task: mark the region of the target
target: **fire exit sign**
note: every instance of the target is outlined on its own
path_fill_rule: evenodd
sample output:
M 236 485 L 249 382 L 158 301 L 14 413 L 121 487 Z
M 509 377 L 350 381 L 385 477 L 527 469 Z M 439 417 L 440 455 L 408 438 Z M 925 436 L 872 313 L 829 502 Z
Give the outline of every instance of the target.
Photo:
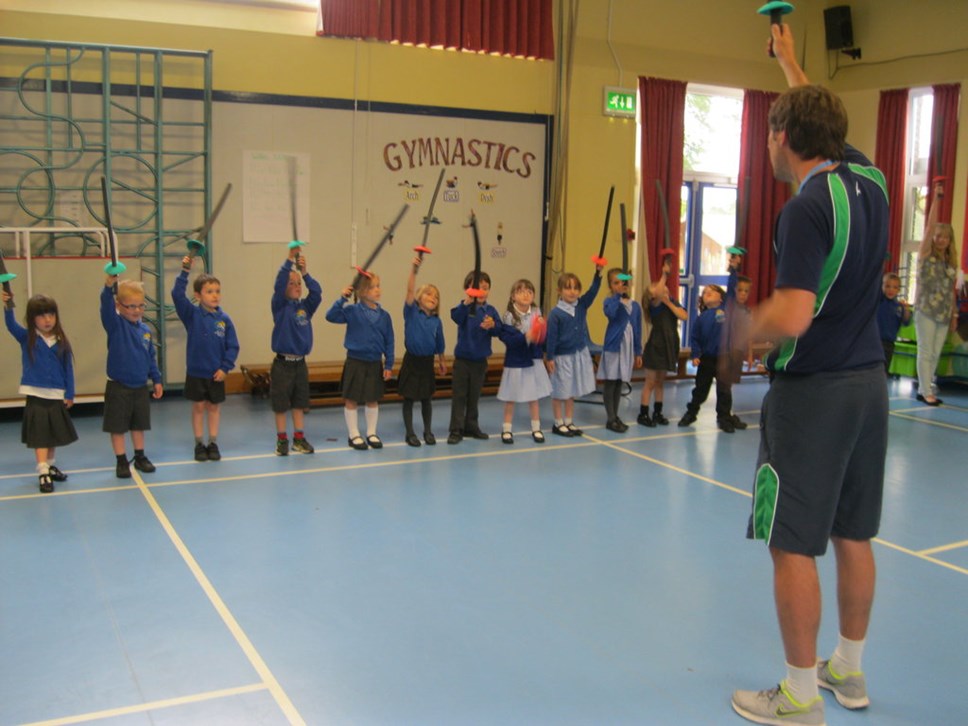
M 604 115 L 632 118 L 636 116 L 637 95 L 635 90 L 626 89 L 615 87 L 605 87 L 604 92 L 604 107 L 603 111 Z

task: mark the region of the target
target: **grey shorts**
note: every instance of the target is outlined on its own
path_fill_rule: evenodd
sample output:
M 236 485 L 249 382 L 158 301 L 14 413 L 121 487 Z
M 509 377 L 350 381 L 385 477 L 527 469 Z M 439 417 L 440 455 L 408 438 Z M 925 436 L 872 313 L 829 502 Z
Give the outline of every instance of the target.
M 775 377 L 763 402 L 761 414 L 761 441 L 753 492 L 753 509 L 746 534 L 749 538 L 765 540 L 771 548 L 809 556 L 824 555 L 830 536 L 854 540 L 869 540 L 877 534 L 880 520 L 888 426 L 888 398 L 882 365 L 867 369 L 803 375 L 780 374 Z
M 107 433 L 122 434 L 131 431 L 147 431 L 151 429 L 150 418 L 150 393 L 147 387 L 130 388 L 116 381 L 108 380 L 105 389 L 102 430 Z
M 226 397 L 224 381 L 216 381 L 210 378 L 204 378 L 186 375 L 183 392 L 186 399 L 195 402 L 207 401 L 214 404 L 219 404 L 224 402 Z
M 287 361 L 281 356 L 277 356 L 272 364 L 270 374 L 270 400 L 272 410 L 276 413 L 283 413 L 293 409 L 308 409 L 310 404 L 309 393 L 308 368 L 304 358 L 297 361 Z

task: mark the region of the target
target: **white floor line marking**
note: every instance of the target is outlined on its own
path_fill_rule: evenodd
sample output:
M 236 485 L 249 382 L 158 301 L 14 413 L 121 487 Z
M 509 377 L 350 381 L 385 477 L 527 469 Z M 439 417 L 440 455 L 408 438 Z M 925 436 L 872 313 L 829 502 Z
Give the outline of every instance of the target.
M 705 476 L 639 453 L 622 448 L 619 444 L 623 442 L 613 441 L 607 441 L 594 439 L 599 443 L 607 447 L 615 449 L 623 453 L 649 462 L 687 476 L 747 497 L 752 497 L 751 493 Z M 702 433 L 694 431 L 681 434 L 677 434 L 680 436 L 684 435 Z
M 137 471 L 131 472 L 147 502 L 165 531 L 215 609 L 258 674 L 286 717 L 290 724 L 305 724 L 305 722 L 275 677 L 249 639 L 201 568 Z
M 147 712 L 167 708 L 261 691 L 267 688 L 265 684 L 253 684 L 251 685 L 225 689 L 169 699 L 165 699 L 132 706 L 117 708 L 60 718 L 23 724 L 22 726 L 60 726 Z
M 932 555 L 937 553 L 950 551 L 968 547 L 968 540 L 925 549 L 918 551 L 918 555 Z
M 944 422 L 935 421 L 902 413 L 891 411 L 890 415 L 907 420 L 909 420 L 928 425 L 952 429 L 957 431 L 968 432 L 968 427 L 951 424 Z
M 92 493 L 113 492 L 129 490 L 134 490 L 139 488 L 134 484 L 95 488 L 88 488 L 64 491 L 55 489 L 53 493 L 45 493 L 35 492 L 28 494 L 8 495 L 0 496 L 0 502 L 40 498 L 51 498 L 81 494 Z

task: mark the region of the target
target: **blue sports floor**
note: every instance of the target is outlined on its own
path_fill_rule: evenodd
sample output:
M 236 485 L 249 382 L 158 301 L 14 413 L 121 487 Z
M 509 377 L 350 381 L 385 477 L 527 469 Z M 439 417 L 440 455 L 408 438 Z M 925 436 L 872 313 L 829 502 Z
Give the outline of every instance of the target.
M 220 463 L 194 463 L 188 405 L 177 397 L 154 404 L 147 449 L 159 470 L 124 482 L 115 478 L 109 442 L 97 415 L 75 415 L 81 440 L 59 452 L 57 464 L 71 475 L 51 496 L 38 494 L 31 453 L 19 443 L 19 422 L 7 415 L 0 431 L 0 724 L 442 724 L 740 724 L 728 701 L 733 688 L 771 688 L 783 674 L 783 658 L 773 610 L 770 562 L 764 545 L 744 539 L 758 431 L 720 433 L 711 400 L 692 429 L 676 427 L 692 385 L 682 381 L 665 389 L 669 428 L 636 427 L 638 388 L 625 405 L 626 435 L 605 431 L 601 405 L 576 406 L 586 437 L 531 442 L 523 406 L 517 412 L 517 443 L 467 440 L 455 447 L 444 444 L 450 401 L 435 401 L 437 447 L 404 446 L 399 404 L 382 405 L 379 429 L 387 447 L 362 453 L 348 448 L 341 409 L 316 409 L 307 416 L 307 432 L 316 455 L 276 458 L 268 402 L 237 395 L 225 403 Z M 964 693 L 968 623 L 968 390 L 944 388 L 945 407 L 918 405 L 906 381 L 891 383 L 891 440 L 882 531 L 875 547 L 879 570 L 877 598 L 865 660 L 872 706 L 852 713 L 826 698 L 828 724 L 941 725 L 968 724 Z M 825 604 L 820 653 L 829 654 L 836 641 L 833 554 L 820 560 Z M 736 411 L 754 424 L 766 383 L 748 380 L 734 389 Z M 485 398 L 481 419 L 486 431 L 500 430 L 501 403 Z

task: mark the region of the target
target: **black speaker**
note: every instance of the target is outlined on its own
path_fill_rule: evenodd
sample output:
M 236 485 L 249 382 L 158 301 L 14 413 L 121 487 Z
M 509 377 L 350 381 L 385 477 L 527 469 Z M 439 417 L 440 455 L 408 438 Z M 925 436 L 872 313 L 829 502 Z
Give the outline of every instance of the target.
M 826 41 L 827 50 L 838 50 L 854 46 L 850 6 L 844 5 L 824 9 L 824 18 Z

